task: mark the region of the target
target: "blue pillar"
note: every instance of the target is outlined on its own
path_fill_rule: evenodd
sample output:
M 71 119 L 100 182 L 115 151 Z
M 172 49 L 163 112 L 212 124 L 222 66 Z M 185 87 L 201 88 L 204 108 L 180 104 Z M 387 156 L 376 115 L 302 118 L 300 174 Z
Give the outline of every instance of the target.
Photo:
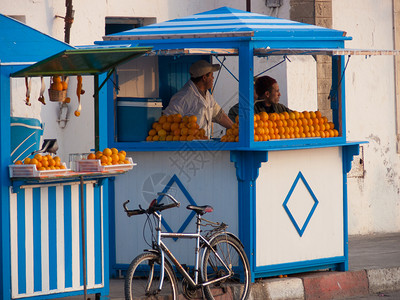
M 10 241 L 10 218 L 9 195 L 9 191 L 10 183 L 8 166 L 10 163 L 10 107 L 10 79 L 11 67 L 0 66 L 0 138 L 1 142 L 0 153 L 0 181 L 1 185 L 0 190 L 0 203 L 1 207 L 0 228 L 0 299 L 11 299 L 11 286 Z
M 256 180 L 259 174 L 259 169 L 262 162 L 267 162 L 268 158 L 268 151 L 231 151 L 231 161 L 235 163 L 237 179 L 238 179 L 238 199 L 239 237 L 243 244 L 250 263 L 252 279 L 254 282 L 254 270 L 256 266 L 255 256 L 256 242 L 256 191 Z

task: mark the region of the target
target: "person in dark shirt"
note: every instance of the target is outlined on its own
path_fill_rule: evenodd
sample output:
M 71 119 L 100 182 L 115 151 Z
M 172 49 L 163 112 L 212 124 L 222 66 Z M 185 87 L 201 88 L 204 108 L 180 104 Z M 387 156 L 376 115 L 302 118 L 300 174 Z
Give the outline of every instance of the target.
M 284 105 L 279 103 L 280 97 L 281 95 L 277 81 L 273 78 L 269 76 L 263 76 L 256 79 L 254 87 L 255 100 L 254 109 L 254 114 L 262 112 L 273 113 L 292 112 L 289 108 Z M 228 117 L 234 122 L 239 110 L 239 105 L 238 103 L 229 110 Z

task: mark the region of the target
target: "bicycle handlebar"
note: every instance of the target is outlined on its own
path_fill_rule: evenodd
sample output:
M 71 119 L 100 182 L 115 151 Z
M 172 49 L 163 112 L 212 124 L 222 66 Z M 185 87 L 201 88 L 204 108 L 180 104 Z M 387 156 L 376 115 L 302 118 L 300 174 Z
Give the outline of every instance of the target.
M 156 199 L 153 200 L 148 208 L 149 209 L 143 209 L 139 204 L 139 209 L 130 210 L 127 208 L 127 204 L 131 201 L 129 200 L 125 201 L 123 204 L 124 211 L 126 212 L 129 217 L 136 215 L 147 214 L 151 214 L 157 211 L 161 211 L 167 209 L 180 206 L 180 203 L 172 196 L 166 193 L 158 193 L 158 195 L 162 195 L 167 197 L 173 201 L 173 203 L 166 205 L 162 203 L 157 203 Z

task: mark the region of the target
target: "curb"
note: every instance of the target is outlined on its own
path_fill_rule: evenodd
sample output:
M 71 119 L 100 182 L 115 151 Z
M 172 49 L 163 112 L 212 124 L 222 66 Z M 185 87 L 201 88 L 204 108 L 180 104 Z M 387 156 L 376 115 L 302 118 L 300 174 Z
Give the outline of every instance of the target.
M 400 289 L 400 267 L 375 269 L 355 271 L 339 272 L 319 272 L 307 274 L 303 274 L 299 276 L 293 277 L 274 279 L 267 279 L 258 281 L 252 285 L 250 300 L 306 300 L 319 299 L 323 300 L 334 299 L 345 299 L 357 296 L 364 296 L 377 293 L 398 290 Z

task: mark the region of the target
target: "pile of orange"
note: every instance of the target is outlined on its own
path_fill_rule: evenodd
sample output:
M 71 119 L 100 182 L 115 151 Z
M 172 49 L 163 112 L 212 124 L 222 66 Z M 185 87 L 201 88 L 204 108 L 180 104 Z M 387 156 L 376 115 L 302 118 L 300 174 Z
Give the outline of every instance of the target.
M 68 86 L 68 82 L 61 77 L 57 75 L 52 77 L 52 82 L 49 89 L 59 91 L 67 90 Z
M 158 121 L 154 122 L 152 125 L 152 129 L 150 129 L 147 136 L 146 141 L 190 141 L 200 139 L 207 139 L 204 129 L 200 129 L 197 123 L 197 117 L 193 115 L 191 116 L 183 116 L 183 117 L 179 114 L 172 115 L 164 115 L 160 117 Z
M 101 163 L 101 165 L 105 166 L 108 165 L 129 164 L 130 162 L 126 157 L 126 152 L 123 150 L 119 151 L 118 149 L 114 148 L 106 148 L 102 151 L 98 151 L 95 153 L 90 153 L 87 157 L 87 159 L 99 159 Z
M 55 170 L 66 169 L 65 164 L 62 163 L 60 157 L 56 156 L 54 157 L 49 154 L 45 155 L 37 154 L 32 158 L 25 158 L 24 161 L 19 161 L 21 160 L 16 161 L 15 165 L 21 165 L 23 164 L 28 165 L 28 164 L 32 165 L 36 165 L 36 167 L 38 171 L 51 170 Z
M 339 132 L 334 127 L 334 122 L 329 122 L 326 117 L 322 116 L 320 111 L 305 111 L 301 112 L 295 111 L 290 112 L 284 112 L 279 114 L 262 112 L 254 115 L 254 141 L 264 141 L 280 139 L 289 139 L 304 138 L 319 137 L 323 138 L 330 137 L 335 137 L 339 136 Z M 222 142 L 231 142 L 238 141 L 238 137 L 239 133 L 238 128 L 238 118 L 237 116 L 233 127 L 227 130 L 226 134 L 221 139 Z

